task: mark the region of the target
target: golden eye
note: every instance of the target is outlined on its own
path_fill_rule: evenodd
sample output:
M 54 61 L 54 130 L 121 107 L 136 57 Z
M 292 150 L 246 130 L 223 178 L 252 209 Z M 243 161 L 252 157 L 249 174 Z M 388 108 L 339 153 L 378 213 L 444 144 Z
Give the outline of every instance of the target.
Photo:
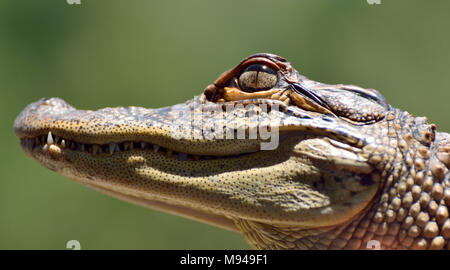
M 248 92 L 252 92 L 271 89 L 275 86 L 278 80 L 277 73 L 272 69 L 265 65 L 258 64 L 254 64 L 249 66 L 243 71 L 239 77 L 239 84 L 242 90 Z

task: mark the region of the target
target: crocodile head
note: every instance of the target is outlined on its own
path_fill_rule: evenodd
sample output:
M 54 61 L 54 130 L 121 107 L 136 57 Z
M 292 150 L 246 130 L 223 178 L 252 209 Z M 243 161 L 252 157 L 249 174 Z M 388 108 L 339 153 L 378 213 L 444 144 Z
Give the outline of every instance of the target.
M 244 59 L 235 67 L 224 73 L 200 95 L 182 104 L 156 109 L 133 107 L 106 108 L 94 111 L 75 109 L 59 98 L 42 99 L 27 106 L 16 119 L 14 129 L 25 153 L 45 166 L 82 184 L 130 202 L 184 216 L 225 228 L 243 232 L 249 243 L 258 248 L 340 248 L 350 244 L 347 240 L 343 245 L 338 239 L 349 226 L 362 219 L 379 202 L 388 177 L 386 166 L 395 167 L 398 146 L 408 149 L 408 140 L 398 140 L 399 124 L 393 120 L 401 118 L 398 111 L 390 107 L 384 98 L 375 90 L 349 85 L 329 85 L 313 81 L 299 74 L 284 58 L 269 54 L 257 54 Z M 424 125 L 418 133 L 425 141 L 434 136 L 434 126 Z M 369 241 L 359 239 L 358 245 L 349 246 L 359 248 Z M 425 123 L 424 118 L 415 121 Z

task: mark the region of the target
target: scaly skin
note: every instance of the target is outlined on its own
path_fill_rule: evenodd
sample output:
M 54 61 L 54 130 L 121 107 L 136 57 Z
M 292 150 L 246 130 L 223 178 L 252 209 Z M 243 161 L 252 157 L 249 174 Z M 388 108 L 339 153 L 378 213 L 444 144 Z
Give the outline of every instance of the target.
M 77 110 L 58 98 L 42 99 L 29 105 L 16 119 L 14 129 L 25 153 L 45 166 L 82 184 L 130 202 L 180 215 L 242 233 L 252 247 L 264 249 L 358 249 L 373 248 L 379 243 L 381 249 L 450 249 L 450 221 L 448 211 L 450 204 L 450 134 L 436 132 L 436 127 L 423 118 L 418 118 L 390 106 L 376 90 L 349 85 L 328 85 L 310 80 L 301 75 L 283 58 L 268 53 L 249 56 L 234 68 L 224 73 L 199 96 L 182 104 L 159 109 L 129 108 L 108 108 L 95 111 Z M 265 128 L 270 124 L 269 139 L 263 129 L 253 134 L 252 124 Z M 267 147 L 269 141 L 277 142 L 277 134 L 280 144 Z M 220 137 L 220 130 L 230 137 Z

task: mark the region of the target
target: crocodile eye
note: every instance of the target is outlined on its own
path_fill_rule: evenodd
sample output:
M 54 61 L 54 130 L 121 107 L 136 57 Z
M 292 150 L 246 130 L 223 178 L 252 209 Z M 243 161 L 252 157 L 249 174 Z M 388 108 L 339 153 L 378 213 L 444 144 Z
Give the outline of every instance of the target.
M 274 87 L 278 80 L 276 71 L 272 69 L 265 65 L 258 64 L 254 64 L 249 66 L 243 71 L 239 77 L 239 84 L 242 90 L 248 92 L 252 92 L 270 89 L 270 88 Z

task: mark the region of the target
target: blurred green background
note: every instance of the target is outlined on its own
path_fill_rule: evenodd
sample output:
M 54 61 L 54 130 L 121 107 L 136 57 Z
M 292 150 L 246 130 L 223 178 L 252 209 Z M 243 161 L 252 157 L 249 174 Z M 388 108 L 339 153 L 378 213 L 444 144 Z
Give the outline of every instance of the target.
M 82 249 L 245 249 L 250 248 L 240 235 L 195 222 L 128 204 L 85 188 L 37 164 L 22 153 L 12 128 L 14 119 L 26 105 L 43 97 L 61 97 L 77 108 L 92 109 L 109 106 L 131 106 L 158 107 L 182 102 L 198 94 L 222 72 L 238 63 L 243 58 L 256 52 L 271 52 L 285 57 L 303 74 L 315 80 L 330 83 L 348 83 L 379 89 L 391 104 L 420 116 L 427 116 L 442 131 L 450 131 L 449 111 L 450 59 L 450 1 L 382 1 L 381 5 L 370 5 L 364 0 L 347 1 L 323 0 L 296 1 L 292 0 L 270 1 L 147 1 L 143 0 L 125 1 L 103 1 L 81 0 L 81 5 L 70 5 L 65 1 L 34 1 L 0 0 L 0 143 L 0 249 L 64 249 L 67 241 L 73 239 L 80 241 Z

